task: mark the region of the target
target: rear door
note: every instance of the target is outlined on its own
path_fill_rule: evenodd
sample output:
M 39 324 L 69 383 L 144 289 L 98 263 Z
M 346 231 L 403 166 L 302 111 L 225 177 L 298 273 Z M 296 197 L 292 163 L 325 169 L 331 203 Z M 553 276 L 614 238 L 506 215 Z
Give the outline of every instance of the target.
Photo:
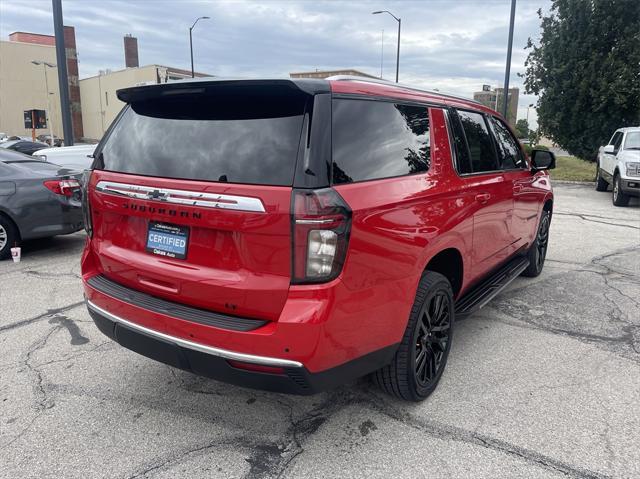
M 460 138 L 457 139 L 458 167 L 467 191 L 472 191 L 476 204 L 476 211 L 473 217 L 473 238 L 472 242 L 473 256 L 473 274 L 476 278 L 483 275 L 509 257 L 512 246 L 511 226 L 513 211 L 513 196 L 511 184 L 500 169 L 497 159 L 495 148 L 485 116 L 478 112 L 462 110 L 457 110 L 457 114 Z
M 616 157 L 622 143 L 623 135 L 622 131 L 615 132 L 610 141 L 609 144 L 614 146 L 614 153 L 603 153 L 602 157 L 603 163 L 601 166 L 604 171 L 612 178 L 615 167 L 616 161 Z
M 287 296 L 291 273 L 291 234 L 290 209 L 293 178 L 306 110 L 313 97 L 288 85 L 267 87 L 196 87 L 167 94 L 144 91 L 126 107 L 104 144 L 98 148 L 89 187 L 93 226 L 93 246 L 100 261 L 99 270 L 112 281 L 166 299 L 227 314 L 273 320 L 278 318 Z
M 537 221 L 540 202 L 538 190 L 533 187 L 534 177 L 529 169 L 524 155 L 517 140 L 507 125 L 500 119 L 496 117 L 489 117 L 497 148 L 499 167 L 503 172 L 506 182 L 511 186 L 513 197 L 513 213 L 510 231 L 513 243 L 513 250 L 532 241 L 537 227 Z

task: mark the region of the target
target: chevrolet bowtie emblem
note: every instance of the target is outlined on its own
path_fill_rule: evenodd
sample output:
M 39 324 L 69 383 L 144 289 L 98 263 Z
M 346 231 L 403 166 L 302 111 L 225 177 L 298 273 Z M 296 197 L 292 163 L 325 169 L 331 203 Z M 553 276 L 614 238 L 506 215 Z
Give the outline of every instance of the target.
M 153 199 L 160 200 L 166 199 L 168 197 L 168 193 L 162 192 L 158 190 L 148 191 L 147 195 L 149 199 Z

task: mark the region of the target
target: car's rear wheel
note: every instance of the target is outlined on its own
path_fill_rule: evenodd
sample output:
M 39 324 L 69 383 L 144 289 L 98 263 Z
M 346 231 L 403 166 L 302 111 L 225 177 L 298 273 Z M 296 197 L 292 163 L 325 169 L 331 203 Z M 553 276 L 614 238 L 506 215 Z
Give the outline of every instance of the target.
M 624 193 L 622 190 L 621 180 L 619 174 L 616 174 L 614 178 L 613 185 L 613 193 L 612 198 L 614 206 L 627 206 L 630 200 L 630 196 Z
M 402 341 L 391 363 L 372 374 L 375 383 L 386 392 L 404 400 L 421 401 L 428 397 L 435 389 L 443 373 L 451 346 L 455 313 L 451 284 L 442 274 L 426 271 L 421 278 L 415 300 Z
M 599 165 L 597 165 L 596 172 L 596 191 L 598 191 L 602 192 L 606 191 L 609 185 L 609 183 L 602 177 Z
M 548 246 L 551 215 L 548 210 L 543 210 L 540 220 L 538 230 L 534 241 L 527 252 L 529 263 L 528 267 L 523 271 L 522 276 L 531 277 L 536 277 L 541 273 L 543 268 Z
M 10 250 L 19 240 L 19 236 L 16 228 L 12 221 L 0 213 L 0 259 L 4 259 L 10 256 Z

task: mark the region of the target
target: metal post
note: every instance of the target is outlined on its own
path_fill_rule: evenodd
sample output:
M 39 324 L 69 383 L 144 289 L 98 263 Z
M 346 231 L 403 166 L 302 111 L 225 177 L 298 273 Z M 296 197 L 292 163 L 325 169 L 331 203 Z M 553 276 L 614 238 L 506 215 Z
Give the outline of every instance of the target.
M 69 92 L 67 72 L 67 64 L 64 40 L 63 20 L 61 0 L 52 0 L 56 50 L 56 56 L 58 68 L 58 77 L 60 96 L 61 115 L 63 126 L 63 134 L 65 146 L 72 146 L 74 141 L 69 100 Z
M 399 62 L 400 46 L 401 24 L 401 19 L 397 17 L 392 13 L 386 10 L 383 11 L 375 11 L 371 13 L 375 15 L 379 14 L 386 13 L 393 17 L 398 23 L 398 32 L 397 47 L 396 70 L 396 84 L 399 80 Z
M 384 29 L 382 30 L 381 39 L 381 56 L 380 73 L 380 77 L 382 80 L 383 76 L 383 69 L 384 49 Z
M 192 38 L 192 32 L 193 26 L 189 28 L 190 47 L 191 67 L 191 77 L 194 78 L 194 64 L 193 57 Z
M 398 29 L 397 50 L 396 71 L 396 83 L 400 82 L 399 81 L 399 65 L 400 45 L 401 24 L 401 19 L 399 18 L 397 19 L 398 23 Z
M 508 96 L 509 86 L 510 69 L 511 63 L 512 49 L 513 37 L 515 14 L 516 0 L 511 0 L 511 9 L 507 55 L 505 76 L 503 98 L 503 106 L 502 113 L 504 118 L 507 119 L 508 104 L 509 94 Z
M 49 125 L 50 142 L 51 142 L 50 146 L 54 147 L 54 135 L 52 115 L 51 109 L 49 89 L 48 86 L 47 65 L 43 61 L 43 66 L 45 78 L 45 83 L 47 103 L 47 116 L 49 121 Z
M 192 31 L 195 26 L 198 22 L 199 20 L 204 19 L 210 19 L 210 17 L 206 16 L 202 16 L 197 18 L 189 29 L 190 45 L 191 67 L 191 75 L 193 79 L 194 77 L 194 65 L 193 56 L 192 37 Z

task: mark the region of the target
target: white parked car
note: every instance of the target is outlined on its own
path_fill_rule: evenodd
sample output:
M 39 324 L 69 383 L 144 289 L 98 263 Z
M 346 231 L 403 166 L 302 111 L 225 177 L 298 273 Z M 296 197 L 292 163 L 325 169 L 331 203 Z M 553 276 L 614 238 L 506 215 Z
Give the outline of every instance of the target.
M 75 146 L 45 148 L 35 152 L 33 156 L 39 156 L 44 160 L 68 168 L 78 170 L 89 169 L 93 161 L 93 153 L 97 145 L 95 144 L 80 144 Z
M 631 196 L 640 196 L 640 127 L 629 127 L 616 130 L 608 144 L 600 148 L 598 156 L 596 187 L 596 191 L 606 191 L 610 183 L 613 189 L 613 204 L 617 206 L 626 206 Z

